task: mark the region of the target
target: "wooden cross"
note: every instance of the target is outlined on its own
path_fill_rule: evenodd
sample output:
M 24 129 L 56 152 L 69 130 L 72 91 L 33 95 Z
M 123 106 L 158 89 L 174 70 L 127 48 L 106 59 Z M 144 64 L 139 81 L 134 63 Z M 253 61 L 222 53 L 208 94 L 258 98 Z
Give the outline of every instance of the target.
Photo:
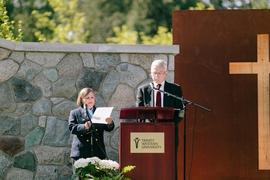
M 269 110 L 270 106 L 269 105 L 269 75 L 270 71 L 269 52 L 269 34 L 259 34 L 257 37 L 257 62 L 243 62 L 229 63 L 229 70 L 230 74 L 257 74 L 258 80 L 257 87 L 258 85 L 258 148 L 259 170 L 270 170 L 270 120 L 269 115 L 270 117 Z

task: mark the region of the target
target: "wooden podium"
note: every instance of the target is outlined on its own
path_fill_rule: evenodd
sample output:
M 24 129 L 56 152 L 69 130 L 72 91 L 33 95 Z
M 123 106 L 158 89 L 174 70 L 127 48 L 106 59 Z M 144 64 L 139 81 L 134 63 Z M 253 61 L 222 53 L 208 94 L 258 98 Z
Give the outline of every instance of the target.
M 174 113 L 174 108 L 141 107 L 135 108 L 123 108 L 120 112 L 120 119 L 125 119 L 128 121 L 120 123 L 120 151 L 119 158 L 121 167 L 128 165 L 136 165 L 136 169 L 127 175 L 133 180 L 163 180 L 165 179 L 174 180 L 176 175 L 175 170 L 175 126 L 173 121 Z M 127 122 L 131 119 L 139 120 L 136 122 Z M 144 123 L 146 119 L 150 120 L 150 123 Z

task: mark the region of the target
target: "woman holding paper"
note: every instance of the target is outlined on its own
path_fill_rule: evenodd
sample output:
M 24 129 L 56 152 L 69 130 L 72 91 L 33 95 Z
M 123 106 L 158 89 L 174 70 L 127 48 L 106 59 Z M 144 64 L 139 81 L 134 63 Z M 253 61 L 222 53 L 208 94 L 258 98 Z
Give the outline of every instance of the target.
M 101 159 L 107 158 L 104 141 L 104 131 L 112 131 L 114 128 L 114 123 L 111 117 L 107 117 L 103 123 L 99 123 L 95 120 L 95 123 L 92 123 L 92 117 L 96 109 L 95 102 L 95 94 L 92 88 L 84 88 L 78 93 L 77 104 L 79 107 L 75 109 L 70 112 L 69 121 L 68 126 L 69 124 L 69 129 L 73 135 L 73 140 L 71 149 L 71 153 L 70 157 L 75 160 L 78 160 L 79 158 L 98 157 Z M 94 118 L 99 120 L 99 116 Z

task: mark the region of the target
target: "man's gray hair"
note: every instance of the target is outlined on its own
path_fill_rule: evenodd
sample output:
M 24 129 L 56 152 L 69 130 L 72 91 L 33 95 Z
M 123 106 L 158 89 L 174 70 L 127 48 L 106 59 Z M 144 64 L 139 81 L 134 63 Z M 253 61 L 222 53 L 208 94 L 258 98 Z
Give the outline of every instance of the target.
M 151 65 L 151 69 L 155 67 L 165 68 L 164 69 L 166 72 L 167 70 L 167 62 L 166 61 L 161 59 L 156 59 L 158 60 L 154 60 Z

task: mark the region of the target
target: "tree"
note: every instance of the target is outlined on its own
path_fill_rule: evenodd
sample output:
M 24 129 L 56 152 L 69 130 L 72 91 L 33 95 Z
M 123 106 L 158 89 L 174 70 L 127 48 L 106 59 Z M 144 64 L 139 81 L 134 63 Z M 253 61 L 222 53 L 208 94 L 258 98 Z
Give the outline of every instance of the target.
M 188 9 L 193 10 L 213 10 L 214 8 L 212 4 L 207 4 L 202 2 L 198 2 L 198 4 L 197 2 L 195 7 L 191 7 Z
M 156 35 L 152 36 L 148 36 L 143 32 L 139 32 L 130 29 L 125 25 L 124 25 L 120 27 L 115 27 L 114 30 L 115 36 L 107 38 L 107 42 L 109 43 L 124 44 L 149 44 L 170 45 L 172 44 L 172 33 L 168 31 L 169 30 L 165 27 L 160 26 Z
M 200 0 L 134 0 L 81 0 L 82 4 L 82 10 L 86 13 L 88 28 L 90 30 L 91 34 L 88 39 L 89 42 L 96 42 L 100 43 L 105 42 L 108 37 L 112 37 L 115 33 L 113 31 L 114 27 L 120 27 L 124 25 L 128 27 L 128 29 L 138 32 L 144 32 L 148 36 L 153 36 L 158 32 L 158 27 L 163 26 L 172 29 L 172 14 L 173 10 L 180 9 L 187 9 L 191 6 L 195 6 Z
M 22 41 L 28 41 L 33 42 L 38 41 L 35 36 L 35 31 L 34 33 L 36 22 L 35 24 L 34 18 L 31 14 L 33 10 L 42 11 L 42 12 L 47 11 L 52 11 L 52 10 L 48 3 L 48 0 L 6 0 L 6 5 L 9 17 L 13 20 L 22 22 L 22 26 L 23 36 Z
M 86 38 L 89 33 L 85 28 L 85 17 L 84 13 L 80 12 L 78 6 L 78 0 L 48 0 L 49 4 L 53 11 L 46 11 L 44 12 L 35 10 L 31 12 L 34 19 L 35 24 L 34 31 L 34 36 L 40 41 L 58 42 L 63 43 L 82 43 L 86 42 Z
M 157 34 L 156 34 L 153 36 L 146 36 L 142 31 L 140 34 L 142 40 L 142 44 L 151 44 L 168 45 L 172 45 L 172 34 L 166 27 L 160 26 L 158 28 Z
M 106 38 L 111 37 L 113 34 L 113 27 L 120 27 L 120 26 L 125 24 L 126 15 L 128 12 L 132 3 L 132 0 L 81 0 L 81 7 L 82 11 L 86 13 L 87 28 L 90 32 L 91 34 L 88 38 L 87 42 L 97 43 L 101 43 L 106 41 Z
M 129 38 L 128 42 L 142 43 L 146 42 L 142 37 L 149 37 L 152 39 L 159 36 L 160 27 L 166 27 L 168 33 L 171 33 L 172 25 L 172 15 L 173 11 L 179 9 L 183 10 L 226 9 L 237 9 L 258 8 L 262 9 L 269 8 L 269 0 L 182 0 L 6 0 L 8 15 L 11 20 L 21 20 L 24 34 L 23 41 L 37 41 L 60 42 L 83 42 L 100 43 L 116 41 L 120 43 L 124 42 L 125 33 L 129 32 L 137 33 L 137 38 Z
M 255 0 L 250 0 L 251 7 L 254 9 L 269 9 L 270 4 L 269 0 L 261 0 L 259 1 Z
M 63 43 L 68 42 L 79 43 L 86 42 L 86 38 L 89 34 L 85 27 L 85 15 L 79 8 L 79 0 L 15 0 L 7 0 L 7 8 L 10 15 L 11 19 L 18 20 L 22 20 L 22 27 L 24 34 L 23 41 L 31 41 L 33 42 L 38 41 L 57 42 L 61 42 Z
M 105 40 L 109 43 L 122 44 L 136 44 L 138 40 L 138 33 L 135 31 L 131 30 L 125 25 L 124 25 L 120 27 L 114 27 L 113 32 L 114 30 L 115 36 L 107 38 L 107 40 Z
M 3 38 L 9 40 L 13 40 L 20 41 L 22 38 L 21 24 L 20 22 L 10 21 L 10 19 L 8 15 L 7 16 L 7 11 L 5 5 L 4 0 L 0 0 L 0 38 Z

